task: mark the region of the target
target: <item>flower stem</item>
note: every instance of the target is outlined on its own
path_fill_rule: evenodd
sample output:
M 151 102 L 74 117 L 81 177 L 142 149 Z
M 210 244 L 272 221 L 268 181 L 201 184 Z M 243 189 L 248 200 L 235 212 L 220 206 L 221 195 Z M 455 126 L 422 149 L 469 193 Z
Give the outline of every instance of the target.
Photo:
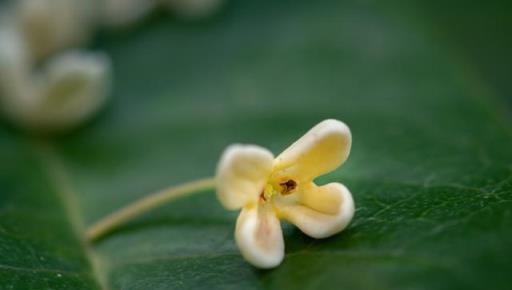
M 94 241 L 115 229 L 116 228 L 132 219 L 152 209 L 156 208 L 176 199 L 207 190 L 213 189 L 215 186 L 215 182 L 214 178 L 206 178 L 171 187 L 149 195 L 122 208 L 100 220 L 91 226 L 86 231 L 86 237 L 88 241 Z

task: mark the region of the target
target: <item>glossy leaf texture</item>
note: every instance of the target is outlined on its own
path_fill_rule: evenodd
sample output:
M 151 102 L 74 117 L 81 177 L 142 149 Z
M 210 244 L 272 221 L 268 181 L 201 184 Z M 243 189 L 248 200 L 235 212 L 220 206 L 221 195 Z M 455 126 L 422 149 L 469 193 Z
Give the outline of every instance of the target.
M 510 92 L 499 57 L 486 55 L 489 46 L 481 45 L 482 51 L 462 44 L 470 40 L 471 16 L 461 17 L 460 27 L 450 26 L 450 16 L 459 6 L 410 3 L 399 1 L 230 1 L 216 17 L 202 22 L 185 22 L 158 15 L 136 28 L 122 32 L 101 33 L 93 47 L 111 54 L 116 74 L 113 101 L 98 119 L 73 133 L 55 138 L 31 137 L 5 125 L 0 128 L 0 289 L 102 289 L 106 290 L 219 289 L 509 289 L 512 266 L 512 129 L 508 104 L 501 96 Z M 259 271 L 243 261 L 232 238 L 237 213 L 223 210 L 212 191 L 183 199 L 147 214 L 91 245 L 80 242 L 85 227 L 118 208 L 162 187 L 212 175 L 221 151 L 232 142 L 253 143 L 270 148 L 276 155 L 316 123 L 327 118 L 341 119 L 351 127 L 353 138 L 352 153 L 345 166 L 317 181 L 322 184 L 335 181 L 344 183 L 352 192 L 357 206 L 355 218 L 347 230 L 327 240 L 310 239 L 291 226 L 285 226 L 286 257 L 283 264 L 275 270 Z M 509 43 L 492 38 L 498 46 Z M 476 39 L 483 40 L 483 32 L 476 32 Z

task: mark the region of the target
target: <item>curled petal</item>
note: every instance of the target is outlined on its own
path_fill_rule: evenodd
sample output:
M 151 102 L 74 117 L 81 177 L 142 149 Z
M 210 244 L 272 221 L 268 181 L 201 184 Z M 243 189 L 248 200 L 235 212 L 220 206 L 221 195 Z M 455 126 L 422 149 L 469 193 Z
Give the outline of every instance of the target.
M 152 9 L 154 9 L 157 3 L 156 1 L 125 0 L 103 0 L 103 10 L 102 21 L 106 26 L 115 28 L 119 28 L 123 27 L 128 26 L 142 20 L 143 17 L 150 13 Z
M 40 60 L 62 49 L 82 44 L 89 38 L 94 16 L 94 6 L 91 1 L 71 0 L 23 0 L 18 1 L 17 16 L 20 28 L 35 60 Z
M 284 244 L 281 226 L 279 220 L 270 206 L 254 206 L 243 208 L 238 218 L 236 226 L 235 235 L 236 242 L 244 258 L 253 265 L 260 268 L 270 268 L 278 266 L 282 261 L 284 257 Z
M 325 238 L 333 235 L 343 230 L 350 222 L 354 214 L 354 204 L 351 193 L 345 186 L 339 183 L 331 183 L 321 187 L 317 187 L 314 192 L 305 194 L 305 198 L 301 201 L 304 204 L 286 205 L 279 206 L 279 213 L 281 217 L 296 225 L 304 233 L 314 238 Z M 328 203 L 333 203 L 334 207 Z M 313 197 L 316 193 L 317 197 Z
M 257 202 L 260 194 L 264 187 L 272 168 L 273 154 L 269 151 L 261 147 L 253 145 L 231 145 L 226 149 L 222 155 L 217 168 L 216 178 L 217 186 L 217 197 L 226 209 L 236 209 L 248 204 Z
M 49 60 L 44 69 L 32 73 L 30 58 L 24 42 L 16 31 L 9 27 L 0 27 L 0 102 L 2 103 L 0 107 L 11 120 L 18 124 L 28 128 L 47 132 L 52 131 L 60 131 L 72 128 L 89 118 L 100 109 L 108 97 L 110 85 L 111 66 L 109 58 L 103 54 L 72 51 L 60 54 Z
M 30 126 L 35 127 L 41 127 L 46 130 L 60 130 L 69 128 L 80 124 L 102 108 L 110 93 L 111 66 L 109 58 L 105 55 L 98 53 L 88 53 L 76 51 L 72 51 L 60 55 L 51 60 L 44 75 L 39 76 L 40 93 L 41 93 L 37 110 L 32 113 Z
M 339 183 L 331 183 L 326 185 L 320 186 L 315 185 L 314 183 L 311 183 L 303 186 L 300 199 L 300 203 L 304 204 L 312 209 L 324 214 L 335 215 L 340 211 L 340 205 L 342 201 L 342 194 L 340 194 L 341 188 Z
M 289 147 L 276 158 L 274 170 L 278 175 L 285 176 L 295 176 L 304 181 L 310 181 L 316 177 L 332 171 L 341 165 L 347 158 L 350 152 L 351 144 L 351 134 L 347 125 L 340 121 L 331 119 L 320 122 L 314 127 L 298 140 Z
M 3 111 L 9 116 L 16 116 L 22 114 L 26 111 L 30 110 L 33 106 L 36 90 L 30 83 L 31 61 L 25 41 L 12 24 L 13 19 L 8 17 L 5 10 L 0 12 L 0 99 L 1 103 L 0 108 Z

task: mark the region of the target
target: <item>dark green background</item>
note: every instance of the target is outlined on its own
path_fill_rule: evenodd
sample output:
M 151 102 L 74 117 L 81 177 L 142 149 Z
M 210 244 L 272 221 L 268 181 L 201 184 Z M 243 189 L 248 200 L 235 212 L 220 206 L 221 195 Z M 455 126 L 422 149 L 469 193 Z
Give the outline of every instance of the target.
M 136 28 L 118 32 L 101 32 L 92 48 L 106 51 L 113 59 L 115 70 L 115 90 L 109 107 L 93 122 L 69 135 L 45 139 L 31 136 L 7 126 L 0 127 L 0 289 L 222 289 L 509 289 L 512 267 L 512 135 L 510 98 L 512 9 L 507 2 L 468 3 L 460 1 L 235 1 L 231 0 L 216 18 L 190 23 L 157 14 Z M 347 163 L 336 172 L 321 178 L 318 182 L 340 181 L 347 185 L 355 197 L 357 212 L 349 229 L 327 240 L 312 240 L 290 226 L 285 227 L 286 257 L 282 266 L 270 271 L 257 270 L 241 259 L 232 235 L 237 213 L 223 210 L 211 192 L 184 199 L 145 215 L 90 247 L 78 241 L 85 227 L 122 205 L 160 188 L 213 174 L 219 155 L 228 144 L 236 142 L 256 143 L 278 153 L 312 126 L 326 117 L 344 120 L 353 129 L 353 151 Z

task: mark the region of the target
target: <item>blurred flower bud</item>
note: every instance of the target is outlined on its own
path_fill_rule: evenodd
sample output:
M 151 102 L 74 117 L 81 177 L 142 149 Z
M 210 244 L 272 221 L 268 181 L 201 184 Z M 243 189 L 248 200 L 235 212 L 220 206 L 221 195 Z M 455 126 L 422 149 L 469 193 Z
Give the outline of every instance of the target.
M 93 7 L 94 1 L 68 0 L 20 0 L 17 7 L 17 24 L 27 43 L 28 48 L 35 62 L 47 57 L 64 48 L 73 47 L 84 43 L 89 38 L 93 24 Z
M 102 53 L 94 53 L 75 51 L 71 51 L 59 55 L 50 61 L 43 74 L 36 76 L 40 91 L 40 99 L 38 108 L 31 115 L 29 126 L 46 130 L 65 130 L 79 125 L 91 117 L 102 108 L 110 92 L 111 82 L 111 65 L 109 57 Z
M 61 131 L 73 128 L 88 119 L 102 107 L 109 94 L 111 79 L 111 65 L 108 57 L 102 54 L 75 51 L 63 53 L 49 60 L 45 67 L 38 71 L 33 72 L 29 59 L 29 54 L 23 40 L 14 29 L 8 29 L 4 26 L 0 31 L 0 95 L 1 107 L 7 117 L 20 126 L 39 131 Z
M 128 26 L 135 23 L 139 21 L 151 11 L 156 5 L 156 0 L 104 0 L 102 10 L 102 22 L 105 26 L 109 27 L 118 28 Z

